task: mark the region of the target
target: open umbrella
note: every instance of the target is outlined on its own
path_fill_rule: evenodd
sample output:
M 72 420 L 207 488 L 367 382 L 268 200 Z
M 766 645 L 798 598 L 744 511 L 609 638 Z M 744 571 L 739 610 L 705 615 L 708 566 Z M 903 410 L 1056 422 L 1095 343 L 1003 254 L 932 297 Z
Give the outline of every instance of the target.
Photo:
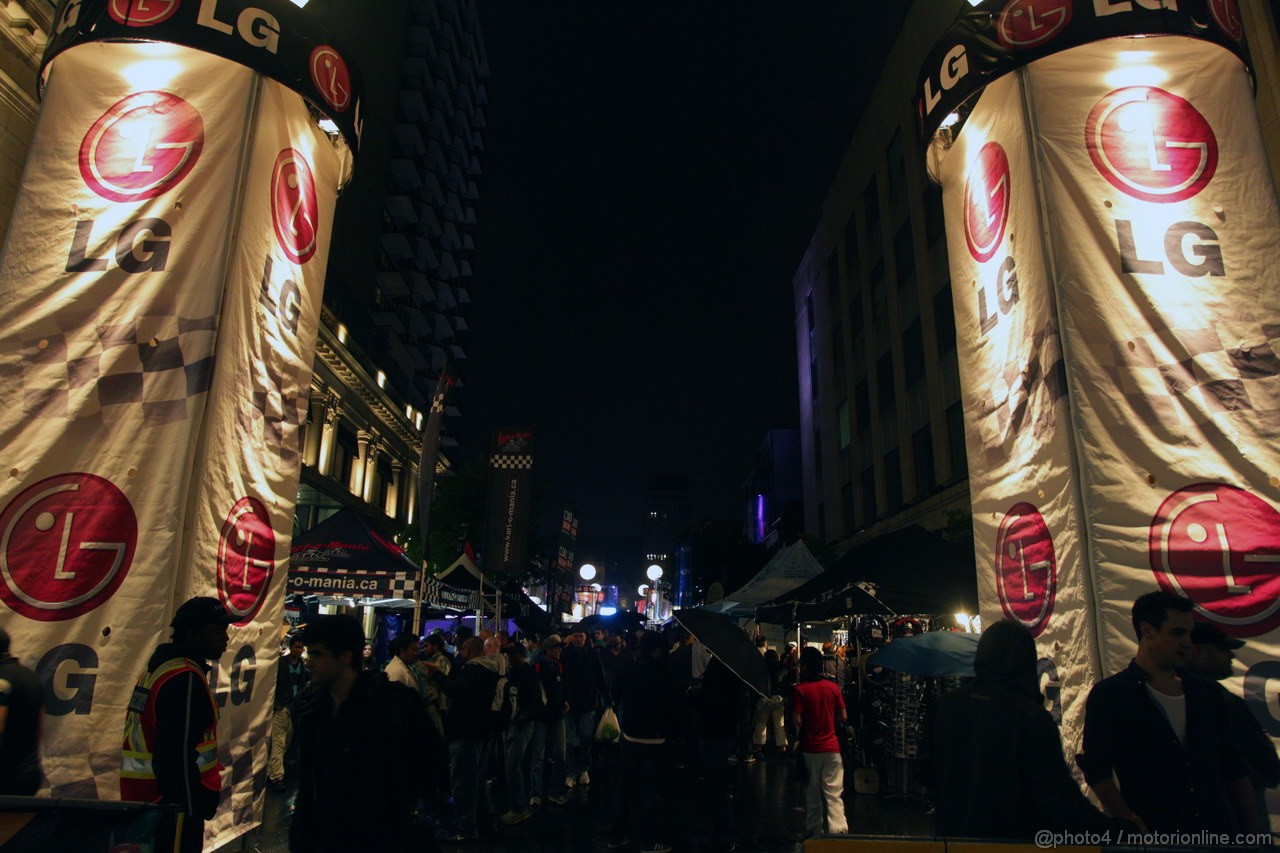
M 680 609 L 673 613 L 675 620 L 718 659 L 750 687 L 762 696 L 768 697 L 770 684 L 768 672 L 763 657 L 748 636 L 734 622 L 722 615 L 702 609 Z
M 871 659 L 875 664 L 898 672 L 925 677 L 954 676 L 975 676 L 973 666 L 980 635 L 942 631 L 931 631 L 919 635 L 895 639 L 875 653 Z

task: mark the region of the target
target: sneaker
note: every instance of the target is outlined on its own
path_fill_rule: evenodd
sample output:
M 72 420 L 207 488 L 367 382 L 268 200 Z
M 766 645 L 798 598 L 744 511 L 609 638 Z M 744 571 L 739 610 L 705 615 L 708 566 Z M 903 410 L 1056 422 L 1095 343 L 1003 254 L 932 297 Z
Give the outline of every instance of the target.
M 514 825 L 529 819 L 532 817 L 532 811 L 528 809 L 520 811 L 509 811 L 500 817 L 501 822 L 505 825 Z
M 672 849 L 671 845 L 664 842 L 655 842 L 641 847 L 641 853 L 669 853 Z
M 530 807 L 540 807 L 542 804 L 542 798 L 536 795 L 531 797 L 529 803 Z
M 590 783 L 590 779 L 589 774 L 586 770 L 580 774 L 577 780 L 578 784 L 585 786 L 588 786 Z
M 560 806 L 566 805 L 569 801 L 568 797 L 562 794 L 560 795 L 553 795 L 548 798 L 549 802 L 555 805 Z
M 619 838 L 612 838 L 608 841 L 607 846 L 611 850 L 623 848 L 630 844 L 630 839 L 626 836 Z
M 564 782 L 565 786 L 568 790 L 574 788 L 576 784 L 576 779 L 570 776 L 566 776 Z
M 753 753 L 746 756 L 741 760 L 745 763 L 754 763 L 758 761 L 758 757 Z

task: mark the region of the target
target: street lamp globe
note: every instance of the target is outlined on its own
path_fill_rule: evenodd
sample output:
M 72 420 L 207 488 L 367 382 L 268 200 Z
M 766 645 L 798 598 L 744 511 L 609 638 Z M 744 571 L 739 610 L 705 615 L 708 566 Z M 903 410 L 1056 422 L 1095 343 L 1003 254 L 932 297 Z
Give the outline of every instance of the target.
M 596 577 L 597 571 L 593 565 L 589 564 L 584 564 L 580 569 L 579 573 L 581 578 L 586 581 L 590 581 Z
M 646 575 L 651 581 L 656 581 L 663 576 L 663 570 L 661 566 L 656 564 L 651 564 L 646 571 Z
M 640 596 L 644 596 L 648 594 L 649 588 L 649 584 L 642 584 L 638 587 L 637 591 Z

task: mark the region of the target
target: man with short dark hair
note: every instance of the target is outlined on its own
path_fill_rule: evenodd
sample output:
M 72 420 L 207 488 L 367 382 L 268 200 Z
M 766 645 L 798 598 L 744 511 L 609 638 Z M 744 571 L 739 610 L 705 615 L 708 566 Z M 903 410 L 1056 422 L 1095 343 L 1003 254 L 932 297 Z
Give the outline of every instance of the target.
M 565 759 L 565 731 L 564 718 L 569 709 L 564 687 L 564 673 L 560 661 L 564 643 L 558 634 L 552 634 L 541 641 L 533 664 L 540 688 L 540 694 L 546 698 L 535 722 L 531 747 L 531 789 L 530 806 L 537 807 L 542 804 L 544 791 L 550 795 L 546 798 L 555 805 L 565 805 L 568 800 L 563 786 Z M 550 764 L 550 788 L 546 789 L 546 766 Z
M 801 651 L 799 669 L 800 679 L 791 694 L 791 721 L 799 735 L 794 743 L 802 752 L 808 779 L 806 793 L 806 836 L 822 835 L 825 805 L 827 833 L 844 834 L 849 832 L 842 799 L 844 786 L 843 767 L 835 725 L 847 721 L 847 712 L 840 690 L 832 680 L 823 677 L 823 656 L 819 649 L 807 646 Z
M 426 764 L 420 732 L 427 723 L 418 693 L 401 684 L 389 682 L 384 673 L 360 671 L 364 636 L 359 622 L 348 615 L 332 615 L 310 623 L 303 632 L 313 684 L 299 701 L 295 726 L 300 752 L 300 778 L 295 812 L 289 832 L 290 850 L 296 853 L 344 853 L 351 850 L 407 850 L 412 844 L 412 818 Z
M 411 634 L 401 634 L 392 640 L 388 648 L 391 658 L 384 671 L 389 681 L 402 684 L 421 694 L 419 682 L 414 670 L 414 666 L 419 656 L 419 650 L 417 637 Z
M 571 707 L 565 720 L 566 732 L 566 788 L 573 788 L 575 784 L 588 785 L 597 705 L 599 701 L 599 686 L 602 674 L 601 664 L 594 648 L 587 644 L 586 629 L 577 624 L 570 630 L 561 660 L 563 665 L 566 695 Z
M 126 714 L 120 783 L 122 800 L 181 805 L 181 812 L 164 812 L 162 820 L 176 820 L 174 835 L 184 853 L 200 851 L 203 843 L 203 823 L 214 816 L 220 801 L 222 767 L 218 761 L 217 708 L 208 681 L 209 663 L 223 656 L 229 644 L 228 628 L 233 619 L 221 602 L 211 597 L 195 597 L 180 605 L 171 622 L 171 641 L 157 646 L 136 686 Z
M 288 654 L 280 658 L 278 665 L 269 748 L 268 782 L 275 791 L 285 790 L 285 758 L 292 739 L 292 706 L 295 699 L 310 680 L 303 657 L 305 648 L 299 635 L 293 635 L 289 637 Z
M 494 704 L 501 676 L 497 660 L 484 652 L 486 640 L 472 636 L 458 649 L 462 664 L 450 688 L 448 709 L 445 722 L 449 746 L 452 792 L 458 819 L 457 833 L 447 840 L 458 843 L 476 842 L 482 834 L 496 833 L 496 816 L 486 779 L 496 735 L 502 731 L 495 715 Z
M 1109 815 L 1139 822 L 1146 830 L 1162 832 L 1253 832 L 1261 830 L 1244 765 L 1226 728 L 1227 712 L 1218 687 L 1199 678 L 1181 676 L 1191 644 L 1193 601 L 1161 590 L 1138 597 L 1132 608 L 1132 623 L 1138 642 L 1137 652 L 1127 669 L 1095 684 L 1087 699 L 1082 751 L 1076 758 L 1086 780 Z
M 39 679 L 33 671 L 21 665 L 17 658 L 10 654 L 10 636 L 0 626 L 0 795 L 23 796 L 34 796 L 40 787 L 42 775 L 39 753 L 39 742 L 43 721 L 44 693 Z
M 1248 769 L 1249 781 L 1254 793 L 1259 815 L 1264 826 L 1268 824 L 1265 790 L 1280 785 L 1280 761 L 1273 743 L 1249 708 L 1244 699 L 1223 688 L 1222 698 L 1226 705 L 1228 716 L 1225 725 Z M 1191 633 L 1192 646 L 1188 654 L 1188 669 L 1207 678 L 1220 682 L 1230 678 L 1236 651 L 1245 645 L 1244 641 L 1230 637 L 1218 626 L 1205 622 L 1197 622 Z

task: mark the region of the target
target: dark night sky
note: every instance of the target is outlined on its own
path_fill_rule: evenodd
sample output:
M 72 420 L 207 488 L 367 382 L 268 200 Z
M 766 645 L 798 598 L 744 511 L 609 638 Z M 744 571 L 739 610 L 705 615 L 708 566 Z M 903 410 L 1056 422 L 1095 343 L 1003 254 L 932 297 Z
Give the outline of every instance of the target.
M 696 517 L 737 517 L 741 487 L 767 428 L 799 425 L 791 280 L 820 215 L 822 202 L 907 5 L 905 0 L 877 3 L 819 0 L 677 0 L 562 2 L 478 0 L 490 68 L 470 339 L 464 375 L 461 460 L 484 458 L 493 427 L 532 425 L 535 431 L 535 484 L 544 496 L 542 535 L 550 534 L 566 500 L 576 506 L 584 537 L 638 534 L 647 472 L 688 473 Z

